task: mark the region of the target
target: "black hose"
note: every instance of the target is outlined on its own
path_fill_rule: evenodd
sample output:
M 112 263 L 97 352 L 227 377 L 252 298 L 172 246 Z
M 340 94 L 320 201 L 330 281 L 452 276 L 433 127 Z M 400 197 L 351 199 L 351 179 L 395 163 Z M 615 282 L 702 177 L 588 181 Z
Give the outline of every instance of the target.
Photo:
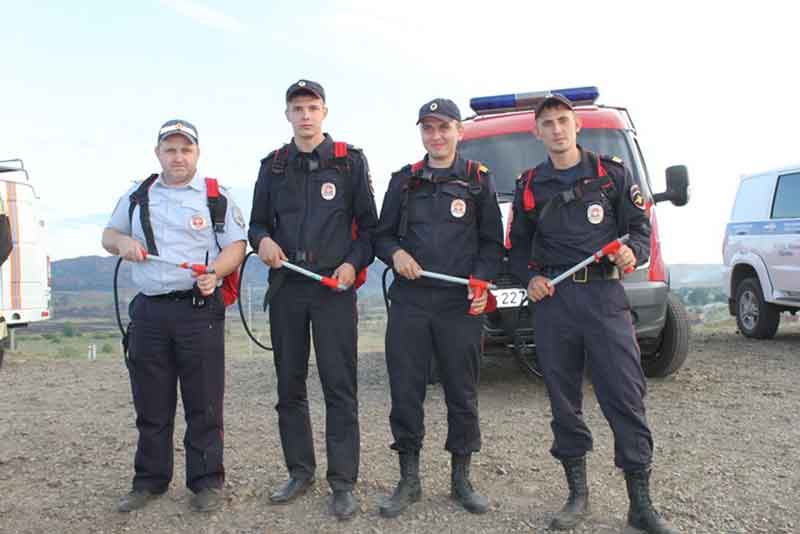
M 248 259 L 257 252 L 253 250 L 247 254 L 242 264 L 237 291 L 239 296 L 238 301 L 238 307 L 240 314 L 242 324 L 247 334 L 253 342 L 261 348 L 267 351 L 271 351 L 274 349 L 263 344 L 253 335 L 245 318 L 242 302 L 243 298 L 242 289 L 242 285 L 244 278 L 245 269 Z
M 383 297 L 386 309 L 388 314 L 390 305 L 390 301 L 388 293 L 386 282 L 388 273 L 391 271 L 391 267 L 387 266 L 382 274 L 382 289 Z
M 119 272 L 123 259 L 120 257 L 117 262 L 114 270 L 113 281 L 113 296 L 116 318 L 117 323 L 121 334 L 124 340 L 126 337 L 126 333 L 125 329 L 122 324 L 120 312 L 119 308 L 118 285 L 118 276 Z

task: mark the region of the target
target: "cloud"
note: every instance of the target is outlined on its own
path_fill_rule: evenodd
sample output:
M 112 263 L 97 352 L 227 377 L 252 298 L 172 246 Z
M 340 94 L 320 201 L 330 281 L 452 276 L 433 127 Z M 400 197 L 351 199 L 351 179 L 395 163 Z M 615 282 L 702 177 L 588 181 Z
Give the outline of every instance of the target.
M 246 26 L 234 17 L 212 8 L 200 5 L 190 0 L 162 0 L 163 4 L 169 7 L 179 14 L 192 20 L 200 24 L 230 32 L 239 33 L 246 31 Z

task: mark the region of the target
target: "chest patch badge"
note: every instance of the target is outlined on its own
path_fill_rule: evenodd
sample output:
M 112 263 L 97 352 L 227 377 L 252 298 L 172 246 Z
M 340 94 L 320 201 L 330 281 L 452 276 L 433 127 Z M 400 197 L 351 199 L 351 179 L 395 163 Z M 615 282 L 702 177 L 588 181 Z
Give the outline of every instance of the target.
M 194 213 L 191 217 L 189 222 L 192 229 L 198 231 L 202 230 L 208 227 L 208 221 L 203 215 L 199 213 Z
M 645 201 L 640 189 L 638 185 L 635 184 L 630 187 L 630 197 L 631 201 L 638 209 L 643 210 L 645 209 Z
M 455 199 L 451 202 L 450 211 L 452 216 L 456 218 L 461 218 L 465 216 L 466 210 L 466 204 L 464 200 L 460 199 Z
M 591 204 L 587 210 L 587 217 L 588 221 L 592 224 L 598 224 L 602 222 L 604 218 L 604 211 L 603 207 L 599 204 Z
M 330 182 L 325 182 L 321 187 L 321 195 L 323 199 L 328 200 L 332 200 L 336 195 L 336 188 L 335 184 Z

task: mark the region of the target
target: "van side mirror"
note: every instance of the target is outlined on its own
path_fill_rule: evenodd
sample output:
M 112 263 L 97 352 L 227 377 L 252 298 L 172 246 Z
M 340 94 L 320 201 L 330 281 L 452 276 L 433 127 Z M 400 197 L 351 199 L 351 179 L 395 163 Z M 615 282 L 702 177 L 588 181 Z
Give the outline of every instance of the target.
M 665 192 L 655 194 L 653 197 L 654 202 L 657 203 L 667 200 L 671 201 L 674 205 L 679 207 L 687 204 L 689 200 L 689 185 L 688 170 L 685 165 L 670 166 L 666 170 L 666 184 L 667 188 Z

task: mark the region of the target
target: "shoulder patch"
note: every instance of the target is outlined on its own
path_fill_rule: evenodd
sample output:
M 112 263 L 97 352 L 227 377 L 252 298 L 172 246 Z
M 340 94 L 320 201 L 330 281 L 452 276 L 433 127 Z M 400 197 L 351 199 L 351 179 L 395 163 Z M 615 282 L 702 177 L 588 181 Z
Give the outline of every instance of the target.
M 630 189 L 629 196 L 630 194 L 630 199 L 634 206 L 643 211 L 645 208 L 645 201 L 640 189 L 639 185 L 633 184 Z
M 240 228 L 245 229 L 245 221 L 242 213 L 239 207 L 234 205 L 232 213 L 235 222 Z

